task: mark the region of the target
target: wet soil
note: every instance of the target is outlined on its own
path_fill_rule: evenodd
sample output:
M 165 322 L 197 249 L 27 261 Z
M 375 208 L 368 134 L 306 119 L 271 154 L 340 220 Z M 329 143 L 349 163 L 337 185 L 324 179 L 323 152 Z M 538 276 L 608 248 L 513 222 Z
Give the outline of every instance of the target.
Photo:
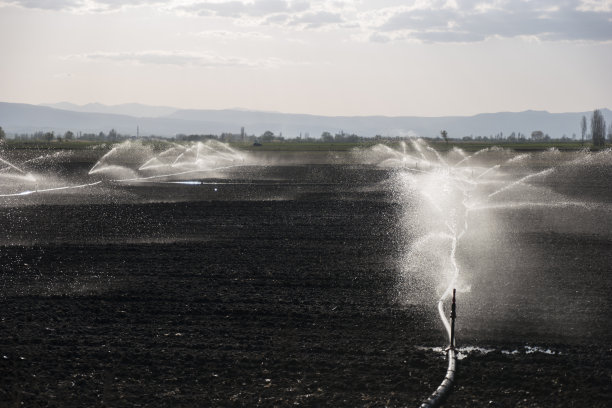
M 393 172 L 364 166 L 311 165 L 255 169 L 231 174 L 231 184 L 177 185 L 156 183 L 125 186 L 102 184 L 77 195 L 33 196 L 26 201 L 6 200 L 0 218 L 0 407 L 38 407 L 367 406 L 418 406 L 440 383 L 447 367 L 443 355 L 430 349 L 446 343 L 434 304 L 398 300 L 399 259 L 407 244 L 398 229 L 403 206 L 387 186 Z M 590 235 L 533 225 L 533 218 L 504 218 L 506 234 L 488 243 L 489 247 L 464 247 L 462 261 L 476 272 L 471 295 L 459 303 L 458 344 L 492 349 L 491 353 L 471 353 L 458 364 L 457 383 L 445 407 L 605 407 L 612 398 L 612 318 L 611 234 L 601 230 Z M 483 273 L 494 268 L 505 270 L 503 274 Z M 474 260 L 482 252 L 499 254 Z M 522 261 L 500 263 L 499 259 L 517 258 Z M 544 296 L 552 287 L 557 295 Z

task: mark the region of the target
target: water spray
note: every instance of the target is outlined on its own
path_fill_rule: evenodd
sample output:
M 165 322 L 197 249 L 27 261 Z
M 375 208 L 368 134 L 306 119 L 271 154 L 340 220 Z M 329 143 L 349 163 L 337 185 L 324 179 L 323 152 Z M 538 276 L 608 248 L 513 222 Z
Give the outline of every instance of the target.
M 41 193 L 64 190 L 75 189 L 79 189 L 94 186 L 102 183 L 102 181 L 99 181 L 91 183 L 76 185 L 71 185 L 52 188 L 39 189 L 22 191 L 17 193 L 5 194 L 0 195 L 0 197 L 10 197 L 23 196 Z
M 5 164 L 10 168 L 12 168 L 19 172 L 19 173 L 26 174 L 26 172 L 6 160 L 5 160 L 0 157 L 0 162 L 4 163 Z

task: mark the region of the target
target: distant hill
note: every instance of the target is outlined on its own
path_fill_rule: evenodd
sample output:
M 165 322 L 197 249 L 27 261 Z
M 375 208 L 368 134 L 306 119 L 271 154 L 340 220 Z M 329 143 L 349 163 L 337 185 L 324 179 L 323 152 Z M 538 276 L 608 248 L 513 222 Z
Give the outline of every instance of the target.
M 138 117 L 161 117 L 169 115 L 179 110 L 176 108 L 161 106 L 152 106 L 134 103 L 115 105 L 110 106 L 98 103 L 91 103 L 83 105 L 79 105 L 66 102 L 61 102 L 57 103 L 41 104 L 43 106 L 78 112 L 98 113 L 117 114 Z
M 0 125 L 8 134 L 21 133 L 33 133 L 37 131 L 54 131 L 59 134 L 69 130 L 75 132 L 92 133 L 107 132 L 113 128 L 121 134 L 135 135 L 138 125 L 141 135 L 173 136 L 177 134 L 204 134 L 239 133 L 242 126 L 248 134 L 260 135 L 267 130 L 290 137 L 308 133 L 313 137 L 319 137 L 324 130 L 333 133 L 343 132 L 368 137 L 377 135 L 390 136 L 413 136 L 437 137 L 444 128 L 448 132 L 450 138 L 459 138 L 465 136 L 490 136 L 502 132 L 506 136 L 513 132 L 520 132 L 529 136 L 533 130 L 540 130 L 554 138 L 566 135 L 570 138 L 574 132 L 580 138 L 580 119 L 584 115 L 590 118 L 591 112 L 562 113 L 552 113 L 541 111 L 486 113 L 473 116 L 452 116 L 446 117 L 324 116 L 253 111 L 236 109 L 220 110 L 181 110 L 173 108 L 131 104 L 111 106 L 92 104 L 81 106 L 64 103 L 43 106 L 0 102 Z M 612 110 L 602 109 L 607 125 L 612 121 Z

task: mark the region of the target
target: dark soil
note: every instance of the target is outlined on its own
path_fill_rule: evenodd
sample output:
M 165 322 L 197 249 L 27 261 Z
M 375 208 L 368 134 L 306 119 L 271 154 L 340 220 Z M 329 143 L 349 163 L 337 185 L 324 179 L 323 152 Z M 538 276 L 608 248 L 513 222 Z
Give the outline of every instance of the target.
M 7 200 L 0 214 L 0 407 L 247 406 L 418 406 L 440 383 L 447 367 L 443 356 L 430 348 L 446 344 L 434 304 L 407 304 L 397 300 L 398 260 L 407 243 L 398 238 L 398 218 L 403 209 L 385 184 L 391 173 L 369 167 L 317 165 L 261 169 L 232 175 L 233 184 L 113 186 L 106 183 L 82 196 L 33 196 L 27 201 Z M 464 247 L 464 262 L 474 264 L 475 274 L 490 268 L 505 269 L 504 275 L 482 274 L 475 282 L 463 306 L 459 297 L 458 344 L 494 349 L 488 354 L 472 353 L 459 362 L 456 387 L 445 406 L 452 407 L 607 407 L 612 399 L 611 247 L 610 234 L 595 233 L 588 241 L 579 233 L 522 229 L 513 218 L 514 230 L 490 246 L 501 255 L 481 261 L 467 259 L 478 250 Z M 578 297 L 565 288 L 559 297 L 541 299 L 552 281 L 581 292 Z M 554 354 L 528 353 L 528 346 L 551 349 Z M 500 264 L 498 260 L 517 255 L 523 263 Z M 535 256 L 532 271 L 521 267 L 530 262 L 524 256 Z

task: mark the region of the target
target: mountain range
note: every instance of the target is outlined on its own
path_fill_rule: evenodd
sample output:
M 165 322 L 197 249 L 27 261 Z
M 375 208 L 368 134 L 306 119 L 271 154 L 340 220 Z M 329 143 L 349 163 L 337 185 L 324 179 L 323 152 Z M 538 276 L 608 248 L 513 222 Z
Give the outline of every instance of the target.
M 112 128 L 121 134 L 136 135 L 138 127 L 140 136 L 174 136 L 178 134 L 206 134 L 239 133 L 244 126 L 246 134 L 259 135 L 268 130 L 286 137 L 304 136 L 319 137 L 322 132 L 355 134 L 368 137 L 377 135 L 388 136 L 412 136 L 437 137 L 444 128 L 452 139 L 465 136 L 491 136 L 502 132 L 506 136 L 516 131 L 529 136 L 532 131 L 539 130 L 555 138 L 576 134 L 580 138 L 580 123 L 582 116 L 586 116 L 588 123 L 592 112 L 553 113 L 531 110 L 520 112 L 484 113 L 472 116 L 423 117 L 409 116 L 325 116 L 255 111 L 240 109 L 210 110 L 188 110 L 169 107 L 137 104 L 107 105 L 98 104 L 76 105 L 66 102 L 38 105 L 0 102 L 0 125 L 8 135 L 52 131 L 59 135 L 69 130 L 75 133 L 108 133 Z M 600 109 L 608 125 L 612 120 L 612 110 Z

